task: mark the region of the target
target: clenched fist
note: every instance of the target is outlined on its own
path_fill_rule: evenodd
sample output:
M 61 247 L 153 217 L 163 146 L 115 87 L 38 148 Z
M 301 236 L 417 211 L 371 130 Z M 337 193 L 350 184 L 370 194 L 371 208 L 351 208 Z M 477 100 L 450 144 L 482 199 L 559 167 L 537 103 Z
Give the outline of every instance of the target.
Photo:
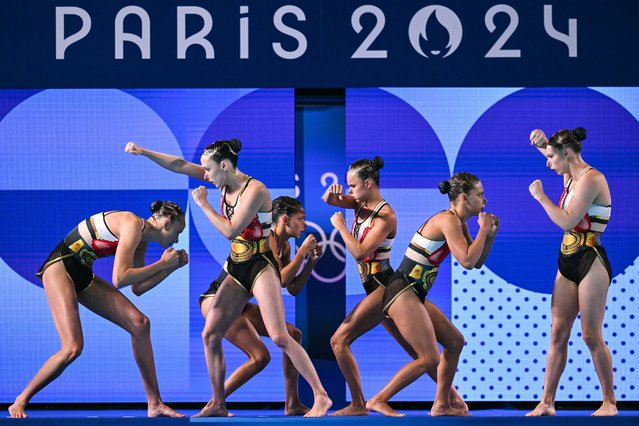
M 531 133 L 529 139 L 530 139 L 531 145 L 533 145 L 538 148 L 544 148 L 548 144 L 548 140 L 545 134 L 542 130 L 538 129 L 534 129 Z
M 541 181 L 537 179 L 530 184 L 529 189 L 530 192 L 533 197 L 537 200 L 539 200 L 544 193 L 542 183 Z
M 125 148 L 125 152 L 129 153 L 133 155 L 141 155 L 142 153 L 142 147 L 141 147 L 130 141 L 131 142 L 128 142 Z
M 208 192 L 207 188 L 203 186 L 199 186 L 199 187 L 193 190 L 192 192 L 192 196 L 196 204 L 201 207 L 207 204 L 208 202 L 207 198 L 208 194 Z

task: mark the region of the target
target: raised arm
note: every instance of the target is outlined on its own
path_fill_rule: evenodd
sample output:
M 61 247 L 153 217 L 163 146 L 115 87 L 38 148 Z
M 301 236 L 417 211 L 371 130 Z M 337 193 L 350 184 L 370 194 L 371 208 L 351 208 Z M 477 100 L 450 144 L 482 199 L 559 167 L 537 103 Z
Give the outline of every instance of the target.
M 469 243 L 470 238 L 466 224 L 462 224 L 460 220 L 456 217 L 448 215 L 442 219 L 441 229 L 445 239 L 451 252 L 460 265 L 466 269 L 470 269 L 475 268 L 482 256 L 487 239 L 492 226 L 492 222 L 491 215 L 484 212 L 479 213 L 478 222 L 480 227 L 474 241 Z
M 138 247 L 141 243 L 141 231 L 139 218 L 134 214 L 127 212 L 122 212 L 117 225 L 117 230 L 119 233 L 119 241 L 115 256 L 112 278 L 113 283 L 116 288 L 120 288 L 133 283 L 139 283 L 153 276 L 166 269 L 173 268 L 179 264 L 180 257 L 178 252 L 171 248 L 167 249 L 159 260 L 147 266 L 138 266 L 139 259 L 142 253 L 137 251 Z M 146 250 L 144 247 L 144 254 Z
M 574 189 L 574 195 L 567 211 L 554 204 L 544 192 L 542 184 L 540 180 L 536 180 L 530 185 L 529 189 L 531 194 L 542 206 L 553 223 L 560 227 L 564 232 L 573 229 L 584 217 L 587 212 L 589 207 L 607 185 L 604 175 L 595 170 L 591 170 L 580 178 Z
M 158 152 L 143 148 L 133 142 L 128 142 L 125 148 L 125 152 L 135 155 L 141 155 L 148 158 L 164 168 L 175 173 L 188 175 L 189 176 L 204 181 L 204 175 L 205 171 L 202 166 L 187 161 L 182 158 L 169 154 Z
M 545 150 L 548 143 L 548 139 L 543 131 L 539 129 L 534 129 L 531 133 L 529 138 L 531 145 L 537 148 L 540 153 L 541 153 L 545 158 L 546 154 Z
M 331 184 L 327 189 L 323 195 L 322 200 L 328 204 L 331 205 L 342 208 L 354 209 L 357 207 L 357 203 L 354 198 L 350 195 L 343 193 L 343 185 L 339 184 Z
M 263 183 L 252 179 L 242 195 L 242 201 L 230 220 L 225 218 L 214 210 L 207 199 L 208 191 L 203 185 L 192 191 L 192 195 L 195 202 L 203 211 L 207 217 L 216 229 L 229 240 L 235 238 L 240 235 L 253 219 L 256 214 L 265 203 L 266 200 L 270 200 L 270 193 Z
M 384 206 L 380 211 L 374 220 L 375 224 L 368 233 L 364 241 L 361 243 L 352 236 L 345 224 L 344 218 L 341 212 L 336 212 L 330 219 L 333 226 L 337 229 L 345 243 L 347 248 L 356 261 L 361 261 L 373 254 L 380 245 L 396 227 L 396 216 L 389 206 Z

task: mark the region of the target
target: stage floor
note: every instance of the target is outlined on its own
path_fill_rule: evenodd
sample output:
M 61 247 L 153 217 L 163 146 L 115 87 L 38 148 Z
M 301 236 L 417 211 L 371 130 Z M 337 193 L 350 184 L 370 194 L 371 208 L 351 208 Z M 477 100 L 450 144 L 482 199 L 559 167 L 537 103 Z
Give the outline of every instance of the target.
M 40 410 L 29 410 L 29 419 L 11 419 L 7 417 L 0 418 L 0 425 L 19 424 L 50 426 L 83 425 L 92 426 L 185 425 L 191 423 L 228 423 L 234 426 L 245 425 L 257 426 L 261 424 L 285 423 L 291 426 L 298 426 L 310 422 L 330 426 L 414 426 L 428 424 L 433 426 L 482 425 L 530 425 L 549 424 L 566 426 L 572 423 L 581 425 L 604 426 L 635 426 L 639 424 L 639 410 L 620 410 L 618 418 L 597 418 L 589 416 L 592 410 L 559 410 L 556 417 L 532 418 L 525 417 L 526 410 L 502 409 L 487 409 L 471 410 L 472 417 L 459 418 L 447 417 L 432 417 L 423 411 L 399 410 L 407 416 L 400 418 L 390 418 L 374 413 L 364 417 L 335 417 L 329 416 L 317 419 L 307 419 L 300 417 L 285 417 L 280 410 L 232 410 L 236 417 L 224 418 L 170 418 L 146 419 L 146 410 Z M 188 409 L 180 411 L 189 416 L 195 414 L 197 410 Z

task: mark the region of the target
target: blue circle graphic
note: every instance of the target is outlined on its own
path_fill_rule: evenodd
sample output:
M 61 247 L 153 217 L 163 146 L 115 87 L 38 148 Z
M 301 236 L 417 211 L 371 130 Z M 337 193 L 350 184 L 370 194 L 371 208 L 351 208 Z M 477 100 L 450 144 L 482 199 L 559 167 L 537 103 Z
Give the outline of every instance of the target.
M 486 264 L 490 269 L 509 282 L 522 288 L 543 293 L 551 293 L 557 269 L 557 257 L 562 231 L 552 223 L 540 205 L 529 195 L 528 186 L 534 179 L 541 179 L 546 193 L 556 203 L 563 189 L 562 179 L 545 166 L 545 157 L 530 145 L 528 137 L 532 129 L 541 128 L 549 137 L 558 130 L 585 127 L 588 133 L 581 152 L 585 161 L 605 174 L 612 193 L 612 216 L 602 240 L 611 260 L 614 275 L 621 273 L 636 260 L 639 251 L 635 242 L 639 234 L 639 225 L 634 218 L 639 207 L 639 199 L 630 196 L 637 186 L 639 175 L 636 166 L 639 159 L 639 123 L 636 118 L 614 100 L 594 90 L 586 88 L 521 89 L 490 107 L 476 122 L 468 133 L 460 150 L 455 166 L 455 171 L 471 171 L 482 180 L 488 201 L 486 210 L 501 217 L 501 228 Z

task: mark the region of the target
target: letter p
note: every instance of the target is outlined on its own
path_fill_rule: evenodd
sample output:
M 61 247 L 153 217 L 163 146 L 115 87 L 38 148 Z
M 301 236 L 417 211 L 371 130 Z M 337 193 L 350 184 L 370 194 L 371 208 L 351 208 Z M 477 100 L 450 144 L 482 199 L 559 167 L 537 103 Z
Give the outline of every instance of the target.
M 56 7 L 56 32 L 55 36 L 56 40 L 56 59 L 60 61 L 64 59 L 66 49 L 71 45 L 83 38 L 89 33 L 91 26 L 91 19 L 88 13 L 83 9 L 78 7 L 62 6 L 60 7 Z M 67 15 L 74 15 L 80 17 L 82 21 L 82 26 L 80 30 L 66 38 L 64 37 L 65 17 Z

